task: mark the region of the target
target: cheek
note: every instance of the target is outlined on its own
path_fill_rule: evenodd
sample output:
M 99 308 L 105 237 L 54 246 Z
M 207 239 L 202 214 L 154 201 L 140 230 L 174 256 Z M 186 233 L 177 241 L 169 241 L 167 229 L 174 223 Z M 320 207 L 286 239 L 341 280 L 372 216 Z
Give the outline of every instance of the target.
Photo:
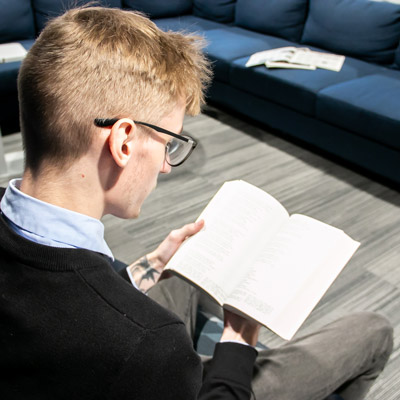
M 149 155 L 151 159 L 151 164 L 154 169 L 158 172 L 160 172 L 160 170 L 163 166 L 165 158 L 165 145 L 162 143 L 155 141 L 154 140 L 154 145 L 149 148 Z
M 157 179 L 158 175 L 161 171 L 163 167 L 165 158 L 165 145 L 157 140 L 149 140 L 143 141 L 142 145 L 135 155 L 135 160 L 132 172 L 141 181 L 143 186 L 151 185 L 150 192 L 153 188 L 154 183 Z
M 150 146 L 148 147 L 148 151 L 146 155 L 142 160 L 140 167 L 140 176 L 142 177 L 143 187 L 146 192 L 151 192 L 154 188 L 159 174 L 161 169 L 162 169 L 165 155 L 165 148 L 156 143 L 156 145 Z

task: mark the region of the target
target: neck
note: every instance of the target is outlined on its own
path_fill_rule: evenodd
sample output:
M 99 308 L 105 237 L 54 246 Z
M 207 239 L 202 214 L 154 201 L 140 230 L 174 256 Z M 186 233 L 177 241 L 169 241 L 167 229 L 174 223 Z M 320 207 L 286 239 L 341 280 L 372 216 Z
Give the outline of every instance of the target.
M 24 172 L 20 189 L 24 193 L 45 202 L 95 218 L 100 219 L 104 212 L 104 197 L 96 175 L 95 171 L 91 171 L 83 165 L 85 163 L 77 162 L 74 166 L 64 170 L 52 168 L 42 168 L 39 174 L 34 174 L 28 169 Z

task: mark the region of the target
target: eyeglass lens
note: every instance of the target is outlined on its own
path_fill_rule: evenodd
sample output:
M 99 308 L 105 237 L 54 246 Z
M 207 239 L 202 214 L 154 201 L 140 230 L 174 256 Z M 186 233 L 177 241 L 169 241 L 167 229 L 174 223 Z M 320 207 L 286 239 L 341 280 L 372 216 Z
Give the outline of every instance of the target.
M 174 138 L 167 144 L 166 151 L 166 160 L 168 164 L 172 166 L 176 166 L 180 164 L 187 159 L 191 152 L 193 148 L 193 142 L 190 137 L 184 136 L 190 139 L 188 143 Z

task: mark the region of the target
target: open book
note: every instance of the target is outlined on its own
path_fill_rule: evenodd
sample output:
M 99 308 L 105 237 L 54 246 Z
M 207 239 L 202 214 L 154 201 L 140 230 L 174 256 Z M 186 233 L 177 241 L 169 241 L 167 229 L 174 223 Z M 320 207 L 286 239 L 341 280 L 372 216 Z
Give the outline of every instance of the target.
M 196 286 L 204 290 L 222 306 L 238 314 L 257 321 L 285 339 L 291 339 L 359 246 L 359 243 L 353 240 L 342 231 L 312 218 L 295 214 L 290 216 L 284 207 L 274 198 L 262 190 L 244 181 L 229 181 L 223 185 L 198 218 L 206 221 L 202 231 L 185 241 L 167 265 L 166 269 L 178 274 Z
M 246 63 L 246 67 L 250 67 L 264 64 L 268 68 L 279 68 L 306 69 L 315 70 L 316 68 L 320 68 L 338 72 L 342 68 L 345 58 L 344 56 L 329 53 L 325 53 L 313 51 L 307 48 L 298 48 L 289 46 L 275 49 L 258 52 L 253 54 Z
M 27 53 L 27 52 L 23 46 L 19 43 L 7 43 L 3 44 L 0 44 L 0 63 L 12 62 L 19 61 L 23 60 Z

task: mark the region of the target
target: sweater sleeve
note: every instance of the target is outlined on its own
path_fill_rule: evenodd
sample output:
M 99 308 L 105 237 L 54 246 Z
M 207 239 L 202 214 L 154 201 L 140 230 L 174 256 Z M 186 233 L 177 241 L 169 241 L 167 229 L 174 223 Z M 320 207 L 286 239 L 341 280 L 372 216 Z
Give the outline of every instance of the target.
M 250 399 L 252 394 L 251 385 L 254 363 L 258 352 L 254 348 L 235 343 L 225 342 L 227 343 L 218 343 L 215 348 L 214 355 L 209 368 L 205 373 L 203 384 L 198 399 L 201 400 L 246 400 Z
M 124 366 L 120 369 L 108 396 L 108 400 L 126 400 L 131 399 L 162 400 L 248 400 L 251 396 L 251 382 L 254 363 L 257 353 L 254 348 L 234 343 L 223 343 L 217 344 L 212 362 L 202 383 L 202 370 L 200 358 L 194 350 L 190 339 L 187 335 L 182 323 L 169 326 L 164 326 L 158 330 L 148 331 L 144 336 L 136 350 L 124 361 Z
M 257 355 L 257 351 L 253 347 L 231 342 L 217 343 L 215 350 L 213 359 L 205 372 L 202 386 L 197 400 L 247 400 L 251 398 L 251 382 L 253 374 L 254 363 Z M 189 386 L 195 387 L 197 379 L 195 379 L 187 365 L 182 364 L 184 371 L 179 371 L 180 367 L 176 365 L 173 360 L 177 354 L 170 354 L 169 349 L 158 350 L 168 358 L 171 365 L 175 364 L 173 368 L 174 378 L 177 378 L 182 383 L 177 385 L 182 389 L 190 382 Z M 167 379 L 171 382 L 177 380 L 167 376 L 172 370 L 166 365 L 163 378 Z M 125 280 L 131 283 L 129 276 L 124 267 L 119 273 Z M 187 393 L 185 399 L 190 399 L 193 393 Z M 157 346 L 154 342 L 152 348 L 155 352 Z M 162 338 L 158 338 L 163 342 L 167 337 Z M 158 360 L 155 364 L 159 364 L 161 360 Z
M 138 343 L 132 349 L 118 372 L 110 389 L 107 400 L 129 400 L 133 399 L 154 400 L 195 400 L 201 387 L 202 377 L 202 366 L 200 358 L 195 351 L 183 323 L 176 323 L 163 326 L 157 329 L 144 330 Z M 127 348 L 131 347 L 127 343 Z
M 118 272 L 119 275 L 127 281 L 127 282 L 132 283 L 128 274 L 127 271 L 126 267 L 123 268 L 119 271 Z

